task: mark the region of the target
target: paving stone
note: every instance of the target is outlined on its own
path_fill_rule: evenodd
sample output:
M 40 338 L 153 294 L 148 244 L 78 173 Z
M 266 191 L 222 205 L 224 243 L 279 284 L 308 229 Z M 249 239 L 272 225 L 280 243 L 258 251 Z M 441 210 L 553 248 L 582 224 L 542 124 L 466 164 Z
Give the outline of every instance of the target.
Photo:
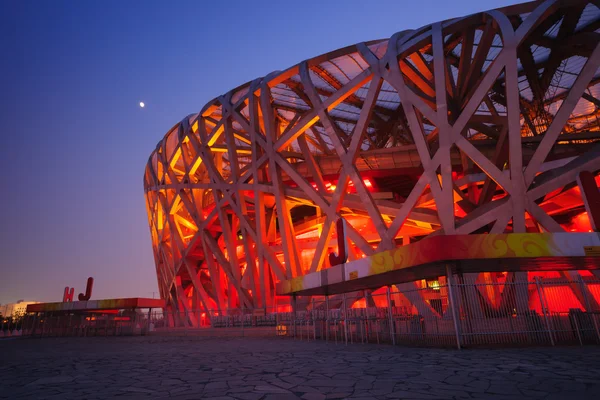
M 281 380 L 288 383 L 296 385 L 302 384 L 302 383 L 306 382 L 306 379 L 292 376 L 285 376 L 287 377 L 282 377 Z
M 471 382 L 475 380 L 475 379 L 471 377 L 466 376 L 468 377 L 455 375 L 447 377 L 444 381 L 444 382 L 451 384 L 460 385 L 467 385 Z
M 262 399 L 265 400 L 299 400 L 301 399 L 297 396 L 291 393 L 280 393 L 276 394 L 268 394 Z
M 183 394 L 188 393 L 190 392 L 190 388 L 186 386 L 181 386 L 183 387 L 178 387 L 170 390 L 169 393 L 172 396 L 176 394 Z
M 156 391 L 147 389 L 135 387 L 125 387 L 127 388 L 123 388 L 120 390 L 127 392 L 142 393 L 146 393 L 151 394 L 156 393 L 154 392 Z
M 486 392 L 490 385 L 489 381 L 478 379 L 472 381 L 465 385 L 464 384 L 466 392 L 477 392 L 482 393 Z
M 481 400 L 515 400 L 517 399 L 522 400 L 526 399 L 526 397 L 521 395 L 520 396 L 516 396 L 504 395 L 487 393 L 485 394 L 480 394 L 472 395 L 473 400 L 474 399 Z M 569 397 L 566 397 L 565 394 L 562 394 L 561 400 L 569 399 Z M 545 400 L 549 399 L 550 398 L 546 398 Z M 555 399 L 553 400 L 557 400 L 559 399 Z
M 546 398 L 549 394 L 548 392 L 532 390 L 525 389 L 521 389 L 520 392 L 525 396 L 529 398 Z
M 0 398 L 15 399 L 74 399 L 137 398 L 166 399 L 171 397 L 186 400 L 213 398 L 249 400 L 278 399 L 324 400 L 348 398 L 354 400 L 403 398 L 408 399 L 424 399 L 467 398 L 493 400 L 530 398 L 551 399 L 600 399 L 600 347 L 564 347 L 529 349 L 480 349 L 463 351 L 369 345 L 337 346 L 333 343 L 225 337 L 221 338 L 195 337 L 191 335 L 184 337 L 157 336 L 108 338 L 46 338 L 42 340 L 21 339 L 8 342 L 0 340 L 1 363 L 0 368 Z
M 351 392 L 338 392 L 334 393 L 331 393 L 327 395 L 326 399 L 343 399 L 350 396 L 351 394 Z
M 48 385 L 61 384 L 73 382 L 74 378 L 70 376 L 53 376 L 55 377 L 40 378 L 30 384 L 35 385 Z
M 355 385 L 354 384 L 355 389 L 359 390 L 360 389 L 368 389 L 366 390 L 372 389 L 373 385 L 371 382 L 360 380 L 361 381 L 357 381 Z
M 237 387 L 229 388 L 227 391 L 228 394 L 232 394 L 252 392 L 254 389 L 254 387 L 252 386 L 241 386 Z
M 260 386 L 256 386 L 254 391 L 256 392 L 271 393 L 276 393 L 281 394 L 290 393 L 290 391 L 276 386 L 270 385 L 262 385 Z
M 284 389 L 289 389 L 294 387 L 298 385 L 295 384 L 282 381 L 280 381 L 270 380 L 269 383 L 276 386 L 280 387 Z
M 240 379 L 236 379 L 238 378 L 232 380 L 230 379 L 226 381 L 229 387 L 231 388 L 233 387 L 237 387 L 245 385 L 245 381 Z
M 306 393 L 300 397 L 303 399 L 306 400 L 324 400 L 326 399 L 326 395 L 319 393 Z
M 348 380 L 343 380 L 337 379 L 339 380 L 329 379 L 312 379 L 304 383 L 308 386 L 332 387 L 350 387 L 354 386 L 354 381 Z
M 384 397 L 390 398 L 411 399 L 439 399 L 436 396 L 422 393 L 419 393 L 411 391 L 395 391 L 391 393 L 390 393 Z
M 204 389 L 206 391 L 222 390 L 226 391 L 229 387 L 226 382 L 222 381 L 217 381 L 219 382 L 212 382 L 205 384 Z
M 235 400 L 235 398 L 228 396 L 219 396 L 217 397 L 203 397 L 203 399 L 208 400 Z
M 180 385 L 185 383 L 182 380 L 178 379 L 164 379 L 162 380 L 161 381 L 161 385 L 163 386 L 176 385 Z
M 253 392 L 249 393 L 237 393 L 233 395 L 236 399 L 247 400 L 257 400 L 261 399 L 264 395 L 264 393 L 256 393 Z
M 297 393 L 323 393 L 317 388 L 301 385 L 300 386 L 296 386 L 293 391 Z
M 493 382 L 487 390 L 486 393 L 496 394 L 509 395 L 513 395 L 517 396 L 521 395 L 521 394 L 518 388 L 509 384 L 504 385 L 500 385 Z
M 169 398 L 175 398 L 178 400 L 203 400 L 203 398 L 201 394 L 195 394 L 189 393 L 187 394 L 178 394 L 175 396 L 169 396 Z

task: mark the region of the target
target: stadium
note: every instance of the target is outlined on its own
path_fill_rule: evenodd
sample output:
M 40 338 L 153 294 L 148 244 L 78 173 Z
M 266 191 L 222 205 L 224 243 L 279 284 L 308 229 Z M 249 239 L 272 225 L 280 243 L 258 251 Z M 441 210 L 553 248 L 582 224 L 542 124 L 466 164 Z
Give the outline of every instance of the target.
M 416 29 L 400 31 L 387 39 L 363 42 L 327 53 L 246 83 L 207 103 L 198 113 L 187 116 L 169 130 L 148 159 L 144 176 L 145 197 L 159 288 L 170 326 L 220 325 L 227 318 L 265 319 L 292 314 L 290 325 L 308 335 L 364 340 L 375 334 L 368 321 L 389 321 L 376 331 L 390 340 L 424 338 L 441 343 L 456 339 L 459 344 L 514 340 L 515 332 L 523 335 L 523 341 L 599 341 L 600 266 L 600 194 L 598 189 L 600 166 L 600 10 L 593 1 L 545 1 L 525 3 L 439 22 Z

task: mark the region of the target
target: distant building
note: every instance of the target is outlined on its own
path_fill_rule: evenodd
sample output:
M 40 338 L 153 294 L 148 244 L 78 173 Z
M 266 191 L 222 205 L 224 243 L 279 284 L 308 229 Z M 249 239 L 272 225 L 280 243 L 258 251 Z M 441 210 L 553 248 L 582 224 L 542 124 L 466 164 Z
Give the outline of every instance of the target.
M 5 317 L 12 317 L 17 315 L 21 315 L 25 314 L 27 306 L 31 304 L 38 304 L 39 302 L 19 300 L 15 303 L 3 304 L 5 305 L 0 305 L 0 314 Z

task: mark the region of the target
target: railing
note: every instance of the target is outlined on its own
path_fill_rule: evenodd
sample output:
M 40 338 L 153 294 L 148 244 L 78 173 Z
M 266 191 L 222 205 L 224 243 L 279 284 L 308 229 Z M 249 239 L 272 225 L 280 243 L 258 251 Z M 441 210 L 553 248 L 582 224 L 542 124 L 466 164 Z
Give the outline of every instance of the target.
M 458 347 L 484 345 L 521 345 L 600 344 L 600 311 L 591 290 L 600 293 L 600 281 L 572 281 L 556 280 L 510 283 L 436 283 L 433 287 L 408 289 L 400 284 L 401 290 L 389 288 L 361 300 L 362 307 L 349 295 L 314 297 L 295 312 L 277 312 L 271 308 L 256 311 L 237 309 L 215 310 L 191 310 L 176 312 L 156 312 L 150 317 L 152 330 L 190 334 L 256 336 L 285 336 L 305 340 L 324 340 L 336 343 L 380 343 Z
M 600 344 L 600 308 L 593 293 L 600 293 L 600 281 L 538 279 L 532 282 L 490 283 L 455 282 L 453 278 L 425 288 L 419 288 L 414 284 L 399 285 L 382 289 L 364 297 L 351 294 L 298 299 L 299 308 L 295 311 L 283 311 L 274 307 L 258 310 L 239 309 L 166 311 L 154 309 L 151 314 L 138 312 L 126 320 L 109 316 L 88 317 L 75 315 L 29 315 L 11 327 L 20 330 L 22 335 L 48 336 L 75 335 L 115 335 L 156 333 L 182 335 L 291 337 L 302 340 L 323 340 L 338 344 L 369 343 L 383 343 L 425 346 L 468 347 L 482 345 L 517 345 Z M 10 325 L 2 324 L 0 337 L 14 334 Z
M 112 314 L 104 315 L 91 315 L 56 313 L 37 314 L 31 313 L 16 319 L 9 318 L 6 322 L 2 321 L 0 325 L 0 338 L 21 336 L 44 337 L 77 336 L 108 336 L 141 335 L 148 334 L 150 322 L 146 315 L 140 313 L 122 316 Z

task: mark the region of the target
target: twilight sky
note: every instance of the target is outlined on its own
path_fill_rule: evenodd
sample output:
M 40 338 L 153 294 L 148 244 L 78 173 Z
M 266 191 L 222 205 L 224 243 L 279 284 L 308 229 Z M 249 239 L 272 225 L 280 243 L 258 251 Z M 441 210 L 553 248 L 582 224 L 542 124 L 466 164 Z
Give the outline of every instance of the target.
M 61 301 L 64 286 L 75 286 L 75 296 L 84 290 L 87 276 L 95 277 L 93 298 L 128 297 L 152 297 L 158 291 L 144 201 L 142 177 L 146 160 L 166 131 L 186 115 L 200 110 L 207 101 L 245 82 L 288 67 L 303 60 L 357 42 L 388 37 L 398 31 L 449 18 L 520 2 L 512 0 L 326 1 L 102 1 L 54 1 L 0 0 L 0 172 L 0 304 L 20 300 Z M 143 110 L 137 105 L 141 101 L 147 104 Z

